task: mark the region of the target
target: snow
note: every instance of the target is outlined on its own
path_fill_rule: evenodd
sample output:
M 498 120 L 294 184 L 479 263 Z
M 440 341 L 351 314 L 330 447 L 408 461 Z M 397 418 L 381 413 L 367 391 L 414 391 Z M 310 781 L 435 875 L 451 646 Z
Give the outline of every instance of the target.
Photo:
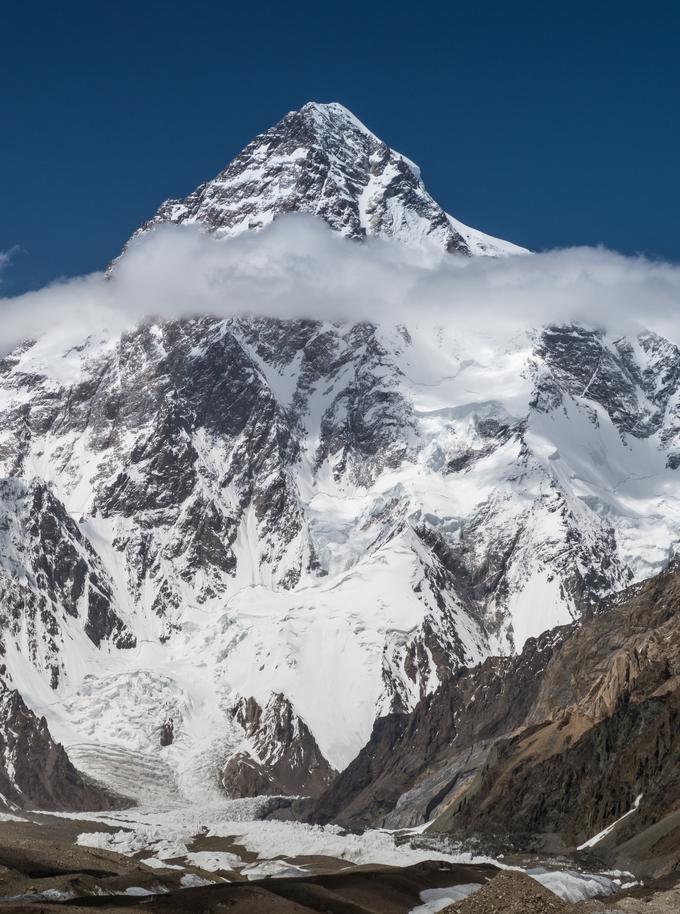
M 0 812 L 0 822 L 26 822 L 26 819 L 16 815 L 9 813 L 4 812 Z
M 141 861 L 154 867 L 195 867 L 212 872 L 235 871 L 250 880 L 271 877 L 292 877 L 308 874 L 306 867 L 290 861 L 308 857 L 326 857 L 344 861 L 349 865 L 409 866 L 427 860 L 442 861 L 454 864 L 493 864 L 502 868 L 523 871 L 569 903 L 593 897 L 613 894 L 621 889 L 623 873 L 594 873 L 538 868 L 524 870 L 516 866 L 508 866 L 487 856 L 412 845 L 405 839 L 410 832 L 369 829 L 360 834 L 348 832 L 337 826 L 316 826 L 298 822 L 258 819 L 264 808 L 261 800 L 228 801 L 223 799 L 207 805 L 196 804 L 171 810 L 140 808 L 104 813 L 56 815 L 104 825 L 113 831 L 83 832 L 77 838 L 78 845 L 100 848 L 128 855 L 138 855 L 144 851 L 153 855 Z M 421 892 L 421 903 L 410 914 L 432 914 L 479 889 L 479 884 L 467 884 Z M 256 855 L 256 860 L 249 863 L 232 851 L 194 851 L 189 848 L 199 835 L 203 839 L 222 839 L 245 850 L 246 855 Z M 182 885 L 197 884 L 190 875 L 182 878 Z
M 591 898 L 607 896 L 617 893 L 622 888 L 620 879 L 613 879 L 606 875 L 570 871 L 535 868 L 523 871 L 567 903 L 574 904 Z M 451 904 L 469 896 L 481 888 L 480 884 L 464 884 L 448 887 L 424 890 L 420 894 L 422 903 L 411 910 L 408 914 L 436 914 Z M 517 867 L 504 867 L 508 869 L 521 869 Z
M 469 896 L 481 888 L 481 884 L 471 883 L 469 884 L 460 884 L 449 887 L 429 889 L 420 892 L 421 904 L 410 910 L 409 914 L 435 914 L 452 904 Z
M 458 863 L 491 862 L 490 858 L 465 853 L 453 854 L 428 848 L 418 848 L 402 842 L 399 834 L 383 829 L 368 830 L 361 834 L 349 833 L 337 826 L 316 826 L 303 823 L 254 818 L 267 806 L 260 800 L 229 801 L 222 799 L 208 804 L 177 807 L 171 810 L 139 807 L 115 812 L 59 814 L 64 817 L 106 826 L 113 831 L 85 831 L 78 835 L 78 845 L 105 849 L 128 855 L 138 855 L 145 852 L 157 862 L 154 867 L 166 862 L 215 871 L 236 869 L 251 874 L 265 874 L 265 869 L 287 866 L 291 858 L 325 856 L 345 861 L 349 864 L 376 864 L 406 866 L 427 860 L 440 860 Z M 223 838 L 257 856 L 256 867 L 246 863 L 235 852 L 191 851 L 192 841 L 199 836 L 206 838 Z
M 188 888 L 202 887 L 215 884 L 214 880 L 210 880 L 192 873 L 186 873 L 180 878 L 180 883 L 183 887 Z
M 529 254 L 528 250 L 520 246 L 484 233 L 468 226 L 448 214 L 448 219 L 454 228 L 465 240 L 472 253 L 476 255 L 496 256 L 523 255 Z
M 621 888 L 620 882 L 605 875 L 594 874 L 571 871 L 547 870 L 530 870 L 526 873 L 568 903 L 575 903 L 599 896 L 605 896 L 617 893 Z
M 583 850 L 593 847 L 598 844 L 614 830 L 618 824 L 633 814 L 639 807 L 644 794 L 639 794 L 635 799 L 633 807 L 623 815 L 597 834 L 579 846 L 577 850 Z
M 48 889 L 44 891 L 12 896 L 0 896 L 0 903 L 13 902 L 19 902 L 38 903 L 43 901 L 48 902 L 60 902 L 69 900 L 75 897 L 77 893 L 70 891 L 55 889 Z
M 267 878 L 292 878 L 307 875 L 309 875 L 308 871 L 301 867 L 278 860 L 271 860 L 261 863 L 251 864 L 245 867 L 242 871 L 242 875 L 246 875 L 249 880 L 257 880 Z
M 177 865 L 171 864 L 156 857 L 148 857 L 140 860 L 141 863 L 155 869 L 166 869 L 183 870 L 184 867 Z
M 25 460 L 25 475 L 45 477 L 88 539 L 114 591 L 116 610 L 137 638 L 135 650 L 118 651 L 106 642 L 99 651 L 84 634 L 81 621 L 66 616 L 60 622 L 59 660 L 65 671 L 56 694 L 49 686 L 43 640 L 33 660 L 28 628 L 7 642 L 6 666 L 31 709 L 47 717 L 51 730 L 85 772 L 104 779 L 125 795 L 140 798 L 158 785 L 146 775 L 157 762 L 165 774 L 164 802 L 175 803 L 216 790 L 218 770 L 231 753 L 244 749 L 244 736 L 228 713 L 240 697 L 254 697 L 264 707 L 273 692 L 284 692 L 334 768 L 344 768 L 368 740 L 376 714 L 391 709 L 384 677 L 386 660 L 395 689 L 410 708 L 440 681 L 431 656 L 416 682 L 405 673 L 405 657 L 427 621 L 445 634 L 454 626 L 466 663 L 473 664 L 488 654 L 519 650 L 527 638 L 572 619 L 575 609 L 559 565 L 575 528 L 595 555 L 613 528 L 620 560 L 639 579 L 657 570 L 680 535 L 680 494 L 658 433 L 645 438 L 622 435 L 602 406 L 584 397 L 564 397 L 561 407 L 544 412 L 531 409 L 534 335 L 530 332 L 508 338 L 493 328 L 473 334 L 414 320 L 406 338 L 399 328 L 382 327 L 377 338 L 386 354 L 372 369 L 373 388 L 396 392 L 403 400 L 404 437 L 410 450 L 399 466 L 383 466 L 368 486 L 333 477 L 336 455 L 316 466 L 322 419 L 341 390 L 356 380 L 363 356 L 353 352 L 337 374 L 313 384 L 300 420 L 301 461 L 286 469 L 304 522 L 276 565 L 253 506 L 244 511 L 234 545 L 237 567 L 234 577 L 200 567 L 192 579 L 178 561 L 162 558 L 176 549 L 177 527 L 154 526 L 160 557 L 158 573 L 136 589 L 119 545 L 140 536 L 134 519 L 90 513 L 95 497 L 146 432 L 121 429 L 119 446 L 96 451 L 85 436 L 54 434 L 34 443 Z M 508 597 L 485 608 L 503 622 L 489 635 L 453 592 L 443 612 L 425 577 L 433 559 L 412 530 L 423 523 L 454 546 L 468 524 L 483 516 L 470 560 L 479 563 L 519 532 L 507 570 Z M 193 437 L 200 475 L 197 491 L 229 515 L 238 501 L 237 491 L 219 484 L 240 441 L 219 441 L 201 429 Z M 91 359 L 114 344 L 101 337 L 62 358 L 41 343 L 21 353 L 17 373 L 47 373 L 46 389 L 86 376 Z M 290 408 L 298 392 L 302 355 L 266 360 L 237 332 L 259 378 L 284 410 Z M 170 581 L 179 596 L 179 609 L 166 621 L 152 609 L 161 581 Z M 291 590 L 280 583 L 293 566 L 307 564 L 312 551 L 325 575 L 307 571 Z M 175 743 L 158 753 L 159 726 L 169 716 L 175 721 Z M 490 445 L 480 429 L 490 421 L 511 430 L 506 440 Z M 16 544 L 3 550 L 2 564 L 13 569 L 23 561 Z M 470 453 L 477 455 L 462 471 L 447 472 L 448 463 Z M 318 334 L 336 333 L 339 352 L 344 343 L 337 327 L 322 324 Z M 215 339 L 228 332 L 227 322 L 215 322 Z M 153 338 L 159 353 L 166 348 L 158 327 Z M 524 423 L 524 443 L 511 431 Z M 170 640 L 164 638 L 169 620 L 174 625 Z
M 209 871 L 232 870 L 243 866 L 243 861 L 237 854 L 225 852 L 209 851 L 202 852 L 193 852 L 186 854 L 185 858 L 188 863 Z

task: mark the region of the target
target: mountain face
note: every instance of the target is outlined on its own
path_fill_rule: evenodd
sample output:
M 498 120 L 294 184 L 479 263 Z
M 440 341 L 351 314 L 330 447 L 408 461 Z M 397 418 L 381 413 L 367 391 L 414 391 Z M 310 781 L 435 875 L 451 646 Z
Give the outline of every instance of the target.
M 96 552 L 60 502 L 43 481 L 33 477 L 29 484 L 17 478 L 0 479 L 0 539 L 3 559 L 0 569 L 0 650 L 4 656 L 21 642 L 28 647 L 30 659 L 49 675 L 51 687 L 57 689 L 65 660 L 65 641 L 86 641 L 99 648 L 104 640 L 120 650 L 135 647 L 135 638 L 116 614 L 113 604 L 112 584 Z
M 93 810 L 114 808 L 121 800 L 84 780 L 70 762 L 64 749 L 52 739 L 45 718 L 38 719 L 26 706 L 18 692 L 7 688 L 0 679 L 0 811 L 34 808 L 45 810 Z
M 313 818 L 354 826 L 380 823 L 394 828 L 431 821 L 430 830 L 468 837 L 477 836 L 523 850 L 580 848 L 622 864 L 660 872 L 677 867 L 680 742 L 677 737 L 680 706 L 680 571 L 677 562 L 661 574 L 604 602 L 590 618 L 530 639 L 517 657 L 490 658 L 476 668 L 459 671 L 407 715 L 392 715 L 376 722 L 370 742 L 317 803 Z
M 444 212 L 426 191 L 417 166 L 376 137 L 342 105 L 309 103 L 299 110 L 290 112 L 270 130 L 256 137 L 216 178 L 202 185 L 182 200 L 167 200 L 137 234 L 162 223 L 197 224 L 220 236 L 231 236 L 267 225 L 276 217 L 289 212 L 303 212 L 321 217 L 331 228 L 346 237 L 358 239 L 373 236 L 412 245 L 428 243 L 445 250 L 465 255 L 518 253 L 524 249 L 469 228 Z
M 651 332 L 632 339 L 585 325 L 529 328 L 511 341 L 413 322 L 410 326 L 206 316 L 174 321 L 145 321 L 119 335 L 94 334 L 64 351 L 48 336 L 28 341 L 0 362 L 0 602 L 3 675 L 87 770 L 98 773 L 103 750 L 115 756 L 123 784 L 136 784 L 138 759 L 158 759 L 185 794 L 218 782 L 238 797 L 266 789 L 319 793 L 368 741 L 376 716 L 408 713 L 460 669 L 494 654 L 519 652 L 528 638 L 578 617 L 600 597 L 659 570 L 678 534 L 680 351 Z M 460 227 L 429 198 L 413 165 L 379 141 L 340 106 L 307 105 L 252 142 L 219 177 L 180 202 L 166 203 L 140 233 L 164 221 L 193 223 L 226 237 L 297 210 L 319 214 L 337 231 L 356 239 L 370 235 L 472 255 L 514 250 Z
M 228 795 L 235 797 L 245 796 L 280 795 L 301 793 L 306 796 L 317 796 L 330 786 L 336 773 L 327 762 L 306 725 L 295 712 L 285 695 L 273 694 L 264 709 L 253 698 L 241 699 L 232 711 L 234 718 L 243 729 L 250 741 L 249 752 L 241 752 L 229 759 L 221 775 L 221 782 Z

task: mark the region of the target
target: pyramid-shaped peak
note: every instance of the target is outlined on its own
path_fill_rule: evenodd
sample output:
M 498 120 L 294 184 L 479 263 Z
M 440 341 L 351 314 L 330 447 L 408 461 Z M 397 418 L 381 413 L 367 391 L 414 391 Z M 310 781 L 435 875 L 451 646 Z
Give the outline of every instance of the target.
M 523 250 L 471 229 L 449 216 L 427 192 L 416 164 L 388 146 L 367 128 L 349 109 L 337 102 L 322 103 L 312 101 L 288 113 L 272 127 L 255 137 L 218 176 L 181 200 L 167 200 L 136 235 L 160 223 L 193 223 L 214 234 L 227 237 L 262 228 L 281 215 L 295 211 L 320 216 L 336 233 L 359 240 L 371 236 L 395 240 L 410 246 L 434 246 L 451 253 L 499 255 Z

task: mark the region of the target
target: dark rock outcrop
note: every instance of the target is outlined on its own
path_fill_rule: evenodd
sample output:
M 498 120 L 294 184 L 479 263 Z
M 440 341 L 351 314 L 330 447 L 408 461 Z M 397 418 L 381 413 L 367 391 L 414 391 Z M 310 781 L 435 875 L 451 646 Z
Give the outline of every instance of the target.
M 588 618 L 528 642 L 519 657 L 489 660 L 474 669 L 460 671 L 408 715 L 396 715 L 377 721 L 370 743 L 317 803 L 313 819 L 355 825 L 382 823 L 404 825 L 434 819 L 431 829 L 462 836 L 507 837 L 507 845 L 515 848 L 570 847 L 580 845 L 635 808 L 617 827 L 615 844 L 621 846 L 643 833 L 655 831 L 658 841 L 678 833 L 680 745 L 680 570 L 676 566 L 604 603 Z M 654 855 L 651 845 L 639 850 L 639 855 Z
M 161 747 L 165 747 L 171 745 L 174 740 L 174 723 L 172 718 L 168 718 L 161 726 L 159 739 Z
M 263 709 L 254 698 L 241 699 L 233 710 L 234 718 L 243 729 L 248 741 L 248 750 L 229 758 L 222 772 L 221 781 L 228 795 L 234 798 L 263 795 L 294 795 L 317 796 L 330 785 L 336 773 L 323 756 L 315 740 L 304 721 L 296 714 L 289 701 L 280 693 L 273 694 Z
M 122 800 L 82 777 L 71 763 L 63 747 L 52 739 L 45 718 L 39 718 L 29 710 L 18 692 L 9 688 L 0 679 L 0 808 L 83 811 L 116 808 Z

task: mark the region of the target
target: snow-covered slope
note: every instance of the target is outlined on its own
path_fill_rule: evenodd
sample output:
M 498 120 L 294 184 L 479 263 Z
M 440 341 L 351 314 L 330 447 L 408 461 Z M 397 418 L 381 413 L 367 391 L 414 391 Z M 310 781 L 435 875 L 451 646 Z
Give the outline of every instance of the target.
M 519 648 L 526 637 L 575 615 L 590 597 L 650 572 L 664 561 L 678 530 L 675 421 L 680 353 L 651 334 L 627 344 L 578 327 L 552 328 L 503 350 L 491 339 L 462 341 L 442 332 L 315 323 L 198 320 L 140 327 L 115 342 L 91 340 L 56 363 L 64 381 L 52 374 L 40 341 L 4 362 L 2 473 L 22 477 L 2 488 L 4 534 L 14 546 L 3 551 L 3 589 L 5 661 L 10 678 L 66 743 L 101 742 L 176 757 L 178 778 L 207 758 L 219 762 L 252 746 L 230 711 L 242 697 L 266 707 L 273 693 L 285 695 L 332 767 L 343 767 L 364 742 L 377 712 L 412 706 L 447 670 L 496 650 Z M 65 570 L 52 585 L 40 567 L 51 568 L 56 552 L 36 531 L 58 525 Z M 95 629 L 78 579 L 95 581 L 105 609 Z M 16 507 L 49 492 L 49 521 L 27 523 L 37 513 Z M 175 743 L 161 751 L 159 729 L 168 716 L 174 720 Z
M 352 239 L 373 236 L 392 239 L 414 246 L 430 244 L 444 250 L 470 255 L 498 255 L 523 252 L 522 248 L 467 227 L 443 211 L 425 189 L 418 167 L 407 158 L 391 149 L 340 104 L 308 103 L 297 111 L 291 111 L 267 132 L 257 136 L 218 176 L 202 185 L 183 200 L 167 200 L 137 234 L 163 222 L 196 224 L 222 236 L 233 236 L 247 230 L 259 229 L 281 214 L 304 211 L 321 217 L 337 232 Z
M 680 351 L 651 332 L 632 339 L 577 325 L 530 329 L 511 338 L 412 321 L 406 326 L 330 323 L 322 321 L 199 317 L 180 321 L 144 322 L 119 336 L 93 335 L 63 351 L 49 335 L 27 343 L 0 362 L 0 556 L 3 674 L 91 773 L 101 776 L 101 757 L 116 759 L 118 784 L 135 784 L 136 760 L 158 756 L 168 794 L 193 796 L 222 780 L 242 795 L 265 783 L 316 790 L 361 749 L 379 713 L 411 708 L 451 670 L 495 652 L 518 650 L 527 638 L 579 614 L 594 597 L 657 570 L 678 538 Z M 255 140 L 221 175 L 181 203 L 165 204 L 151 223 L 194 220 L 215 233 L 232 234 L 294 209 L 317 212 L 344 235 L 378 235 L 470 253 L 505 251 L 451 221 L 426 194 L 414 166 L 382 144 L 340 106 L 308 105 Z

